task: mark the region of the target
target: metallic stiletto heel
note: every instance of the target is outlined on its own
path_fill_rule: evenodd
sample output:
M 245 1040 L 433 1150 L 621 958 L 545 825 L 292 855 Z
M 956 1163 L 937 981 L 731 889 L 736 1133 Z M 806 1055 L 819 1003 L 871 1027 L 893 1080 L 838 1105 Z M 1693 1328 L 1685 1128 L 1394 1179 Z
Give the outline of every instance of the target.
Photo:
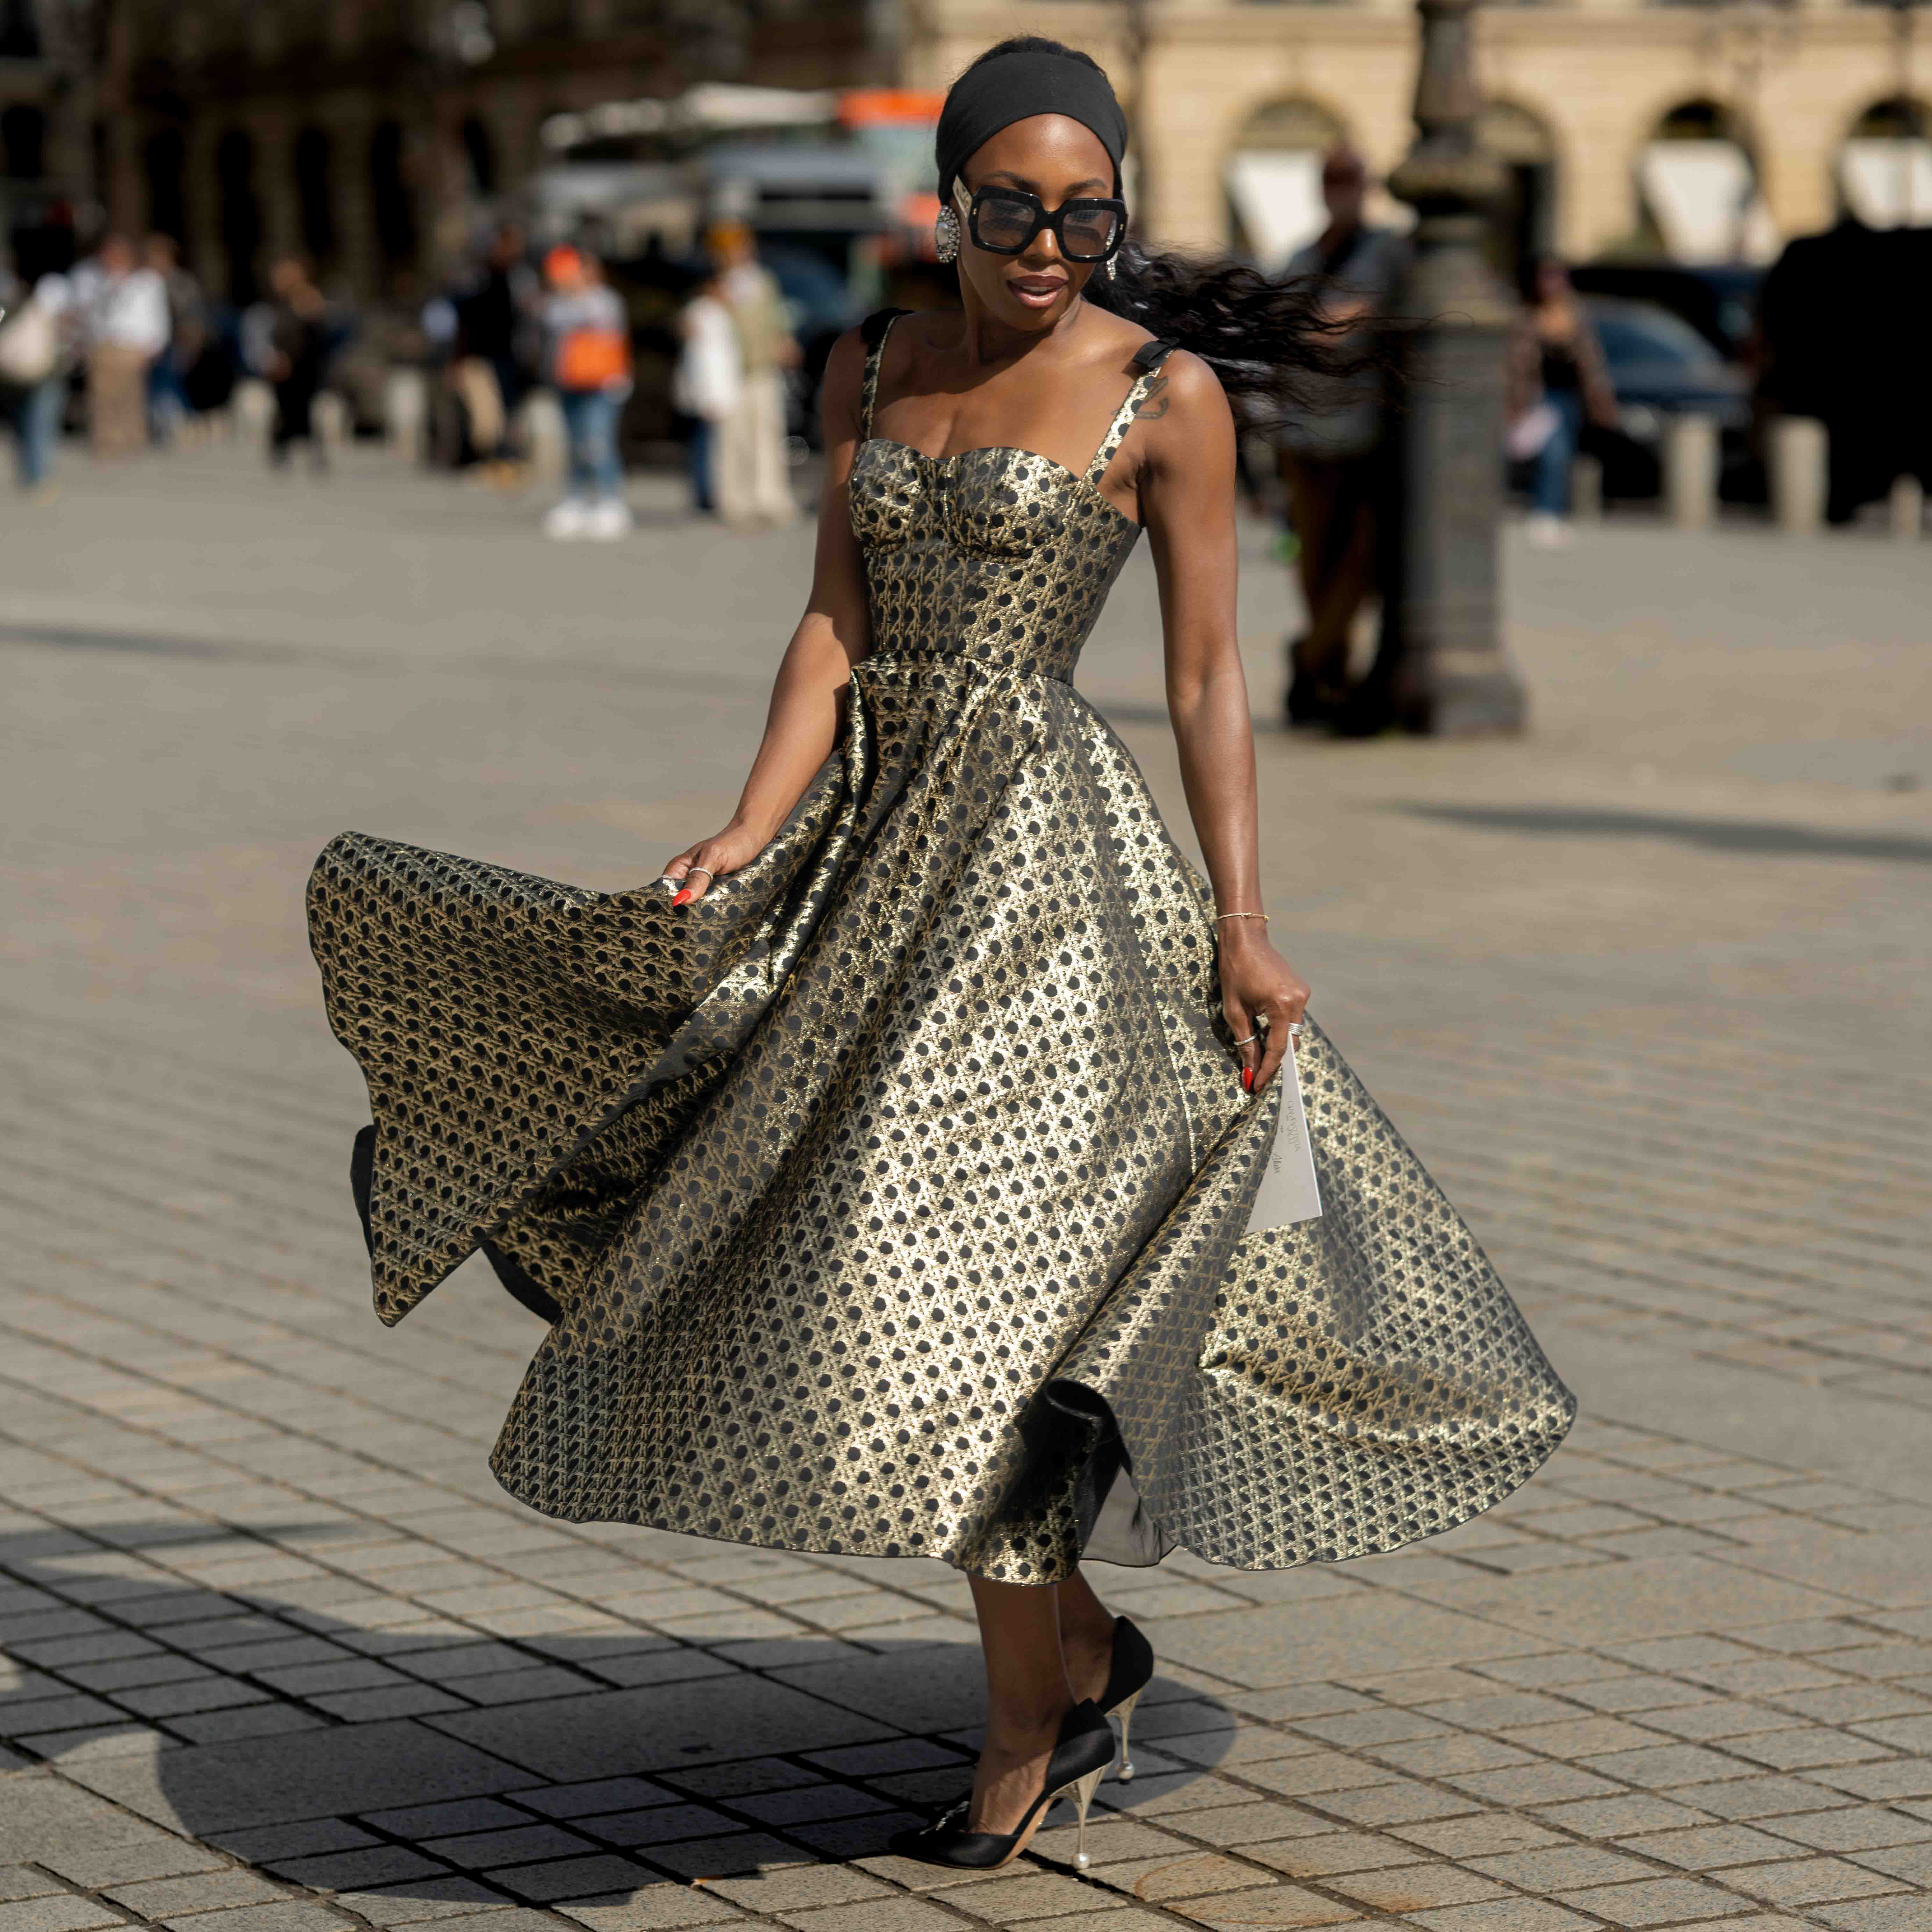
M 1135 1775 L 1135 1768 L 1130 1755 L 1129 1734 L 1131 1718 L 1142 1691 L 1136 1689 L 1118 1706 L 1117 1712 L 1120 1721 L 1120 1759 L 1116 1776 L 1120 1782 L 1130 1781 Z
M 892 1852 L 928 1864 L 963 1869 L 994 1870 L 1009 1863 L 1024 1851 L 1054 1802 L 1061 1796 L 1073 1796 L 1079 1806 L 1081 1829 L 1078 1865 L 1085 1866 L 1084 1831 L 1087 1808 L 1115 1755 L 1113 1728 L 1091 1701 L 1084 1701 L 1070 1709 L 1062 1724 L 1042 1789 L 1014 1830 L 1006 1834 L 968 1831 L 964 1826 L 970 1813 L 970 1797 L 959 1800 L 930 1826 L 894 1833 L 889 1844 Z
M 1118 1775 L 1122 1781 L 1132 1780 L 1135 1771 L 1128 1753 L 1128 1733 L 1132 1711 L 1154 1675 L 1155 1658 L 1146 1637 L 1124 1616 L 1115 1620 L 1109 1678 L 1098 1702 L 1103 1714 L 1120 1716 L 1120 1762 Z
M 1088 1810 L 1094 1796 L 1106 1774 L 1106 1767 L 1103 1766 L 1064 1787 L 1059 1796 L 1072 1796 L 1078 1806 L 1078 1846 L 1072 1862 L 1076 1868 L 1086 1870 L 1090 1862 L 1084 1844 Z

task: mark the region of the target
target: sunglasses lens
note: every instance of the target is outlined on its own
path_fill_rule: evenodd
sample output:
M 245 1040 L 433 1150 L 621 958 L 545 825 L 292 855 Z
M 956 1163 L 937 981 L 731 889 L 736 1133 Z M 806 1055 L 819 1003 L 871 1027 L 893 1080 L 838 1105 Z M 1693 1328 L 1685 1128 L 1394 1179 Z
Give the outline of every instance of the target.
M 974 219 L 974 239 L 981 247 L 995 250 L 1016 251 L 1024 247 L 1034 231 L 1036 211 L 1032 201 L 1017 196 L 988 194 L 980 198 Z
M 1114 210 L 1097 205 L 1074 203 L 1067 207 L 1062 218 L 1061 232 L 1065 253 L 1074 259 L 1091 260 L 1104 256 L 1113 248 L 1120 224 Z

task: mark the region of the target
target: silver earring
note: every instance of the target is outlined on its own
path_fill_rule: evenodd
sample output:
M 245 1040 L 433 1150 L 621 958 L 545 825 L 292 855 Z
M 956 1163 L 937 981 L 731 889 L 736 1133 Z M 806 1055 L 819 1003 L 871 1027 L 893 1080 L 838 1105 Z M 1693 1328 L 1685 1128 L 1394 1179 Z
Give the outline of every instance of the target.
M 943 207 L 935 220 L 934 232 L 935 254 L 939 262 L 949 263 L 956 260 L 959 253 L 962 230 L 958 215 L 953 208 L 949 206 Z
M 1105 266 L 1105 272 L 1108 279 L 1111 281 L 1115 278 L 1118 271 L 1118 251 L 1108 257 Z

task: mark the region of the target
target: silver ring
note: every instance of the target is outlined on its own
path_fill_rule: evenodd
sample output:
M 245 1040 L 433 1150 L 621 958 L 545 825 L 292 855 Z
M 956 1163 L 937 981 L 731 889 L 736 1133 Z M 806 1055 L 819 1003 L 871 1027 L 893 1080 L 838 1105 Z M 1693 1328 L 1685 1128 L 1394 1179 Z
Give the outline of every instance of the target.
M 1291 1036 L 1299 1036 L 1304 1031 L 1303 1023 L 1297 1022 L 1290 1023 L 1286 1030 Z
M 716 877 L 715 873 L 710 868 L 693 864 L 687 868 L 687 877 L 692 872 L 704 872 L 706 877 Z
M 1253 1042 L 1259 1036 L 1256 1034 L 1252 1034 L 1244 1039 L 1234 1041 L 1234 1045 L 1238 1048 Z

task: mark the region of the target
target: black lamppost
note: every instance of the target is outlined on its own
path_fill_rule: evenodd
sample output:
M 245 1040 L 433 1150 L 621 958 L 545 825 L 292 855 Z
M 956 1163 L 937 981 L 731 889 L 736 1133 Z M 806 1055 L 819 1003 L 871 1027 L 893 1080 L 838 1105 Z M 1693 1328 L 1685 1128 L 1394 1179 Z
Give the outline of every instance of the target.
M 1489 212 L 1505 186 L 1503 166 L 1478 144 L 1474 127 L 1480 105 L 1472 64 L 1472 0 L 1418 0 L 1422 52 L 1414 109 L 1418 138 L 1388 184 L 1418 212 L 1411 265 L 1395 308 L 1412 325 L 1402 341 L 1404 404 L 1394 424 L 1401 450 L 1400 504 L 1375 698 L 1380 721 L 1442 737 L 1511 734 L 1524 728 L 1526 694 L 1501 644 L 1498 553 L 1502 492 L 1504 367 L 1514 304 L 1484 259 Z

